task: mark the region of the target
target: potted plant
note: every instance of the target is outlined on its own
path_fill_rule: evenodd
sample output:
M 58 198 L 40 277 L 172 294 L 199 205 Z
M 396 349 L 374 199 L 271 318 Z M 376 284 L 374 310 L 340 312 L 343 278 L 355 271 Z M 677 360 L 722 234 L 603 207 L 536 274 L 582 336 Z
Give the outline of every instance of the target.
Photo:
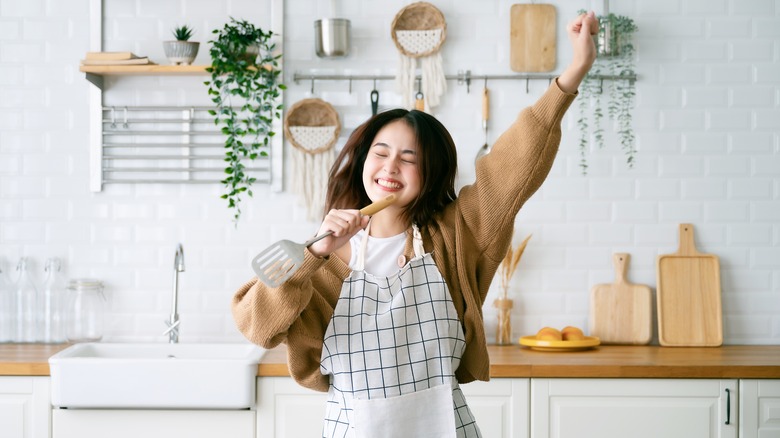
M 193 34 L 193 30 L 186 25 L 174 28 L 172 32 L 176 41 L 167 41 L 163 42 L 164 51 L 166 56 L 173 65 L 190 65 L 196 57 L 199 49 L 199 42 L 193 42 L 189 41 Z
M 599 148 L 604 147 L 604 131 L 602 124 L 604 114 L 602 98 L 605 90 L 607 91 L 607 116 L 617 124 L 617 133 L 629 167 L 633 167 L 636 151 L 635 137 L 632 124 L 632 111 L 635 95 L 635 66 L 633 36 L 637 29 L 632 18 L 610 14 L 599 16 L 599 32 L 596 38 L 598 56 L 592 68 L 580 85 L 579 110 L 580 114 L 577 123 L 580 133 L 579 147 L 580 153 L 580 165 L 583 175 L 587 173 L 587 163 L 586 154 L 589 148 L 591 137 Z M 604 81 L 603 76 L 612 77 L 609 81 Z
M 271 139 L 275 134 L 272 127 L 274 119 L 280 119 L 283 106 L 280 102 L 281 91 L 286 87 L 278 81 L 282 72 L 277 68 L 281 54 L 274 54 L 275 44 L 272 40 L 273 33 L 259 28 L 244 20 L 231 18 L 224 28 L 212 31 L 215 36 L 210 51 L 212 65 L 205 70 L 211 74 L 211 80 L 206 82 L 209 94 L 217 109 L 209 111 L 225 136 L 225 147 L 226 177 L 221 182 L 227 188 L 221 198 L 226 199 L 229 208 L 234 209 L 234 220 L 237 224 L 241 211 L 240 207 L 241 197 L 244 193 L 252 197 L 251 185 L 257 180 L 247 173 L 244 161 L 268 156 L 267 150 Z

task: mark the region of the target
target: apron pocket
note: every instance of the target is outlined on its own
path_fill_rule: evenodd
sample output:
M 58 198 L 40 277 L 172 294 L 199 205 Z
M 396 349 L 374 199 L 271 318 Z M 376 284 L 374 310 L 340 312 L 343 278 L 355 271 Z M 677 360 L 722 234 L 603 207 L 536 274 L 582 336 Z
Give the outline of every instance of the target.
M 353 399 L 355 432 L 356 438 L 405 438 L 418 436 L 435 437 L 455 437 L 455 428 L 454 405 L 451 384 L 443 384 L 435 387 L 395 397 L 364 400 Z

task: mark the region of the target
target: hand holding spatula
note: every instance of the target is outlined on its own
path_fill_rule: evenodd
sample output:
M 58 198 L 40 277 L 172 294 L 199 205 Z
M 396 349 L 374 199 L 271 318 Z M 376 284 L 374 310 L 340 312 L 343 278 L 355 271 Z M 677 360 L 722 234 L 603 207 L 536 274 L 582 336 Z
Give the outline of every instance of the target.
M 278 287 L 293 275 L 303 263 L 305 249 L 321 239 L 331 235 L 334 231 L 329 231 L 313 238 L 301 244 L 287 240 L 278 241 L 256 256 L 252 261 L 252 267 L 258 278 L 269 287 Z M 396 196 L 392 194 L 359 210 L 362 216 L 371 216 L 382 210 L 396 201 Z

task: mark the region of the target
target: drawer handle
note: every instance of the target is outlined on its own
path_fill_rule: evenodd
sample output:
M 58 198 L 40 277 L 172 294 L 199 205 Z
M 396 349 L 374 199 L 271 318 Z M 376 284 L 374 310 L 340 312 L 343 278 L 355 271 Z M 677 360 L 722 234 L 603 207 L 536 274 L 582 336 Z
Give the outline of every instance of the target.
M 727 396 L 726 413 L 726 418 L 725 425 L 730 425 L 730 392 L 731 392 L 729 388 L 726 388 L 725 391 Z

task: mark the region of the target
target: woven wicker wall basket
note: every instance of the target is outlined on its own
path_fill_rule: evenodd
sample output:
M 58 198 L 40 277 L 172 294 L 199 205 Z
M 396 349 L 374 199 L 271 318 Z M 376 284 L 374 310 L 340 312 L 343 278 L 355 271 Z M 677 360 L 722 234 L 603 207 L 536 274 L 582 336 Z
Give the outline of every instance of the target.
M 443 13 L 432 4 L 425 2 L 416 2 L 406 6 L 397 13 L 391 25 L 391 36 L 398 50 L 405 55 L 414 58 L 427 56 L 438 51 L 446 38 L 446 23 Z
M 285 135 L 293 146 L 309 154 L 315 154 L 323 152 L 333 147 L 340 135 L 341 124 L 337 111 L 329 103 L 317 98 L 309 98 L 297 102 L 288 109 L 285 117 L 284 126 Z

